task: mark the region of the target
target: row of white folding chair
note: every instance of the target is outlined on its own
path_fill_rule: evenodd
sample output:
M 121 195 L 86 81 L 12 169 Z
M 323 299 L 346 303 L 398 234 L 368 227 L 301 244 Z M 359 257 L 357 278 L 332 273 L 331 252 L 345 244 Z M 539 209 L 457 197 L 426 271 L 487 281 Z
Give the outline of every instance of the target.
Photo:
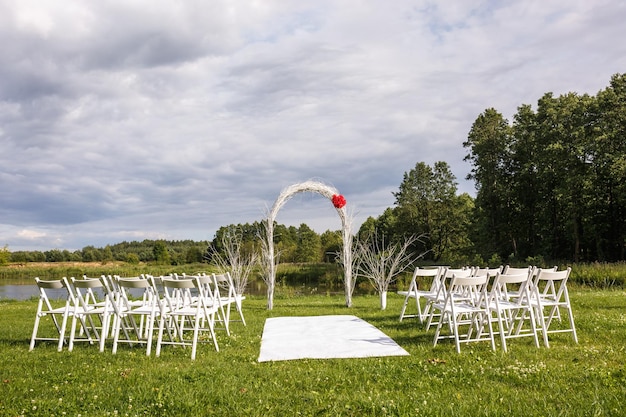
M 146 354 L 150 356 L 153 343 L 154 332 L 158 328 L 158 334 L 156 344 L 156 355 L 160 355 L 162 345 L 169 344 L 192 346 L 192 359 L 195 359 L 198 336 L 201 331 L 209 330 L 216 349 L 219 350 L 214 331 L 215 314 L 219 309 L 219 303 L 211 293 L 211 287 L 215 285 L 213 276 L 156 276 L 147 275 L 142 277 L 130 278 L 115 277 L 115 282 L 119 290 L 116 306 L 117 319 L 114 332 L 113 353 L 117 352 L 118 343 L 140 344 L 146 346 Z M 197 330 L 193 324 L 194 336 L 187 340 L 188 323 L 198 320 L 201 326 Z M 141 297 L 133 297 L 132 292 L 143 292 Z M 168 340 L 163 340 L 165 334 Z M 209 327 L 204 327 L 206 322 Z
M 197 277 L 203 277 L 202 281 L 206 292 L 214 297 L 218 307 L 216 318 L 216 322 L 221 323 L 221 327 L 216 327 L 216 329 L 224 329 L 229 336 L 230 334 L 231 310 L 231 305 L 237 303 L 232 282 L 230 275 L 222 274 L 211 274 L 202 273 L 190 276 L 182 273 L 182 279 L 191 277 L 195 279 Z M 242 310 L 238 307 L 236 307 L 244 324 L 243 315 Z M 174 278 L 180 278 L 175 273 Z
M 476 288 L 476 284 L 469 285 L 461 280 L 465 278 L 480 277 L 484 280 L 484 289 L 487 290 L 491 278 L 500 274 L 502 267 L 492 268 L 464 267 L 466 268 L 445 268 L 440 278 L 439 291 L 434 295 L 426 295 L 426 309 L 430 310 L 426 327 L 427 331 L 432 326 L 437 326 L 434 343 L 441 338 L 441 327 L 447 323 L 452 337 L 455 337 L 455 341 L 459 339 L 459 326 L 467 324 L 469 334 L 465 341 L 476 341 L 476 338 L 471 338 L 471 332 L 477 330 L 481 331 L 485 328 L 475 329 L 472 325 L 472 318 L 490 313 L 486 308 L 486 300 L 481 291 Z M 452 320 L 451 304 L 459 305 L 456 310 L 462 312 Z M 458 342 L 456 342 L 457 350 L 461 350 Z M 452 285 L 456 278 L 457 284 Z M 493 296 L 488 292 L 489 297 Z
M 221 298 L 213 296 L 212 289 L 216 290 L 215 294 L 219 294 L 215 275 L 207 275 L 182 278 L 178 277 L 159 277 L 145 276 L 129 278 L 106 276 L 99 278 L 89 278 L 85 276 L 79 280 L 74 278 L 49 281 L 35 279 L 40 289 L 40 297 L 30 347 L 32 351 L 37 340 L 57 340 L 60 351 L 65 341 L 65 330 L 70 316 L 72 320 L 68 350 L 72 350 L 74 342 L 81 341 L 98 342 L 102 352 L 112 320 L 113 344 L 113 353 L 117 352 L 118 343 L 146 344 L 146 354 L 150 355 L 155 322 L 158 317 L 168 316 L 167 325 L 176 327 L 176 331 L 167 328 L 170 341 L 183 334 L 184 320 L 180 322 L 172 319 L 171 313 L 177 310 L 188 308 L 191 304 L 203 306 L 206 313 L 208 305 L 211 310 L 210 325 L 213 339 L 217 350 L 217 342 L 212 331 L 215 321 L 214 313 L 222 310 L 221 319 L 227 327 L 228 322 L 223 312 Z M 160 296 L 157 283 L 168 279 L 189 281 L 185 284 L 169 293 L 169 304 L 165 298 Z M 50 315 L 59 337 L 38 337 L 40 318 Z M 54 308 L 46 290 L 64 290 L 65 294 L 63 305 Z M 94 292 L 97 288 L 104 296 L 103 300 L 97 298 Z M 139 298 L 134 297 L 130 292 L 139 290 L 143 293 Z M 189 291 L 193 288 L 198 292 L 199 296 L 192 296 Z M 179 311 L 176 315 L 180 319 L 186 316 Z
M 516 337 L 533 336 L 537 347 L 538 342 L 533 310 L 529 303 L 530 296 L 529 289 L 531 275 L 526 272 L 516 275 L 509 275 L 501 274 L 499 269 L 484 269 L 477 272 L 467 272 L 467 270 L 447 271 L 453 275 L 447 291 L 445 284 L 442 292 L 446 294 L 443 302 L 438 298 L 433 304 L 432 310 L 428 325 L 430 326 L 436 311 L 440 312 L 434 339 L 434 346 L 441 338 L 450 337 L 455 338 L 456 350 L 460 353 L 460 343 L 486 340 L 491 342 L 492 349 L 495 349 L 494 333 L 499 333 L 503 349 L 507 350 L 506 339 Z M 508 293 L 510 285 L 516 285 L 516 298 L 512 299 Z M 447 322 L 451 336 L 442 336 L 441 329 Z M 497 321 L 498 327 L 497 332 L 493 332 L 492 321 Z M 531 328 L 529 332 L 523 327 L 525 322 L 529 322 Z M 462 334 L 461 329 L 465 325 L 466 333 Z M 494 278 L 490 289 L 490 278 Z M 485 326 L 488 330 L 485 334 Z
M 182 274 L 182 276 L 174 275 L 174 279 L 190 279 L 199 280 L 198 282 L 205 294 L 205 302 L 215 306 L 217 310 L 216 310 L 214 327 L 218 330 L 224 330 L 230 337 L 230 306 L 221 294 L 220 287 L 217 280 L 217 276 L 214 274 L 201 273 L 196 275 L 190 275 Z M 191 289 L 186 289 L 185 291 L 188 295 L 188 299 L 194 304 L 199 296 L 191 295 Z M 221 323 L 221 327 L 216 326 L 217 323 Z
M 117 353 L 118 343 L 140 344 L 146 346 L 146 354 L 150 356 L 156 319 L 165 313 L 164 302 L 160 297 L 155 277 L 139 277 L 127 278 L 103 276 L 99 279 L 84 277 L 81 281 L 74 278 L 61 280 L 62 286 L 68 290 L 68 299 L 63 310 L 63 326 L 59 331 L 59 335 L 64 334 L 65 323 L 71 315 L 72 322 L 69 340 L 69 350 L 73 350 L 73 342 L 80 341 L 99 342 L 101 352 L 103 351 L 111 319 L 113 323 L 113 353 Z M 104 293 L 105 297 L 103 301 L 98 300 L 93 290 L 98 288 Z M 143 293 L 138 299 L 130 293 L 134 291 Z M 64 343 L 60 337 L 59 351 Z M 81 322 L 81 327 L 77 329 L 77 322 Z M 85 337 L 81 338 L 76 336 L 84 333 Z
M 541 331 L 545 347 L 549 347 L 548 335 L 555 333 L 572 333 L 574 343 L 578 342 L 572 309 L 567 288 L 567 281 L 571 271 L 570 267 L 564 270 L 558 271 L 556 267 L 544 269 L 529 266 L 529 270 L 506 268 L 507 273 L 497 276 L 492 289 L 491 308 L 498 318 L 500 313 L 504 312 L 504 323 L 500 324 L 501 337 L 503 348 L 506 352 L 506 338 L 533 336 L 537 347 L 539 346 L 537 335 Z M 568 324 L 556 328 L 552 326 L 554 319 L 561 321 L 560 309 L 567 311 Z M 516 285 L 516 289 L 510 290 L 508 285 Z M 509 327 L 503 329 L 503 325 Z
M 577 338 L 571 304 L 566 284 L 571 268 L 561 271 L 531 268 L 530 270 L 523 269 L 517 274 L 496 274 L 488 291 L 489 275 L 483 275 L 486 296 L 482 295 L 483 288 L 477 289 L 466 272 L 458 271 L 453 277 L 443 303 L 439 300 L 433 303 L 429 324 L 436 311 L 440 312 L 441 318 L 437 324 L 434 345 L 441 337 L 441 327 L 448 322 L 451 334 L 455 339 L 457 351 L 460 351 L 460 342 L 467 341 L 490 340 L 484 334 L 485 318 L 489 323 L 489 334 L 492 335 L 491 321 L 497 322 L 502 348 L 507 351 L 506 339 L 532 336 L 536 347 L 539 347 L 538 332 L 542 333 L 545 347 L 549 347 L 548 334 L 570 332 L 576 343 Z M 564 308 L 568 318 L 567 326 L 561 326 L 556 329 L 551 327 L 552 321 L 559 318 L 557 311 Z M 463 325 L 468 325 L 468 334 L 462 340 L 460 328 Z
M 109 296 L 114 299 L 115 313 L 112 354 L 117 353 L 119 343 L 126 343 L 132 345 L 138 344 L 146 346 L 146 355 L 150 356 L 156 320 L 162 313 L 162 305 L 155 282 L 152 278 L 144 277 L 136 277 L 128 278 L 116 276 L 110 281 L 113 289 Z M 136 293 L 141 293 L 140 297 L 136 297 Z
M 139 280 L 132 280 L 118 279 L 121 288 L 137 288 L 144 285 L 149 295 L 142 298 L 148 301 L 142 305 L 132 307 L 130 301 L 125 301 L 126 314 L 122 310 L 122 315 L 130 318 L 132 327 L 128 327 L 129 333 L 134 334 L 134 338 L 123 340 L 132 343 L 138 341 L 147 345 L 146 352 L 149 356 L 152 343 L 153 331 L 155 327 L 155 320 L 159 319 L 159 335 L 157 339 L 157 357 L 163 344 L 171 344 L 184 346 L 192 345 L 192 358 L 195 358 L 197 338 L 200 330 L 209 330 L 216 349 L 219 350 L 214 332 L 215 314 L 221 310 L 219 301 L 215 297 L 212 291 L 215 287 L 214 276 L 179 276 L 174 274 L 169 276 L 146 276 Z M 200 322 L 201 327 L 194 331 L 194 336 L 188 344 L 185 331 L 189 329 L 188 323 L 196 321 L 196 313 Z M 141 323 L 137 325 L 132 319 L 137 316 L 142 317 Z M 130 300 L 128 292 L 121 299 Z M 165 332 L 169 340 L 162 339 Z M 209 327 L 204 328 L 206 322 Z
M 98 341 L 100 352 L 104 351 L 105 342 L 109 332 L 110 321 L 114 314 L 114 306 L 108 296 L 106 287 L 101 279 L 95 278 L 89 278 L 85 276 L 81 279 L 71 277 L 68 283 L 68 287 L 71 294 L 70 298 L 73 306 L 72 322 L 68 346 L 69 351 L 73 350 L 74 342 L 79 341 L 85 341 L 91 344 Z M 98 299 L 94 291 L 98 290 L 104 294 L 103 300 Z M 81 323 L 81 328 L 76 328 L 79 322 Z
M 400 315 L 400 322 L 405 318 L 416 317 L 419 319 L 420 323 L 424 323 L 425 319 L 429 317 L 430 307 L 434 301 L 442 301 L 445 296 L 445 287 L 443 284 L 446 279 L 451 279 L 454 273 L 471 276 L 474 276 L 487 274 L 492 276 L 501 271 L 503 267 L 493 268 L 488 268 L 468 267 L 457 269 L 453 269 L 443 266 L 432 266 L 424 268 L 416 268 L 411 279 L 408 290 L 404 291 L 398 291 L 398 294 L 404 296 L 405 298 Z M 418 289 L 418 278 L 424 278 L 430 276 L 432 280 L 429 289 L 425 290 Z M 406 311 L 411 298 L 415 300 L 417 313 L 415 314 L 407 314 Z M 420 302 L 421 297 L 427 300 L 423 311 Z
M 70 327 L 68 348 L 72 351 L 74 342 L 79 341 L 86 341 L 92 344 L 97 341 L 103 350 L 104 341 L 103 337 L 108 331 L 108 318 L 111 313 L 109 304 L 104 300 L 98 300 L 95 295 L 94 289 L 103 287 L 99 279 L 91 279 L 77 280 L 73 277 L 69 279 L 64 278 L 56 280 L 43 280 L 35 278 L 40 293 L 33 331 L 30 344 L 30 351 L 34 348 L 36 341 L 48 340 L 57 342 L 59 352 L 65 343 L 68 320 L 72 317 L 72 322 Z M 48 316 L 51 317 L 57 332 L 55 337 L 42 337 L 38 335 L 41 318 Z M 61 299 L 54 308 L 48 292 L 62 290 Z
M 201 273 L 193 275 L 188 275 L 184 273 L 182 275 L 174 274 L 169 278 L 174 279 L 189 279 L 196 280 L 200 277 L 199 286 L 200 284 L 207 295 L 211 298 L 210 302 L 215 304 L 217 308 L 214 325 L 215 329 L 224 330 L 230 336 L 229 320 L 229 316 L 224 308 L 224 304 L 221 300 L 219 287 L 217 286 L 216 279 L 214 274 L 209 274 Z M 199 295 L 199 290 L 192 288 L 174 290 L 174 292 L 184 292 L 187 297 L 179 298 L 179 302 L 193 303 L 194 304 L 198 301 Z M 217 323 L 221 323 L 221 327 L 217 327 Z

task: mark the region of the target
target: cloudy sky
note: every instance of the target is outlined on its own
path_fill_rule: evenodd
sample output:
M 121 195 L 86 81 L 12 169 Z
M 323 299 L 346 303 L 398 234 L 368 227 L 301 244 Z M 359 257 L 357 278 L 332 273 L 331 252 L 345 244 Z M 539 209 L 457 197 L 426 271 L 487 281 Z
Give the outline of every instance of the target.
M 619 0 L 449 0 L 169 0 L 0 0 L 0 246 L 8 245 L 10 250 L 80 249 L 86 246 L 156 238 L 210 240 L 220 226 L 262 220 L 284 187 L 314 178 L 336 188 L 346 197 L 357 228 L 368 216 L 377 216 L 394 203 L 392 192 L 397 191 L 403 176 L 419 162 L 447 161 L 459 183 L 459 192 L 475 193 L 473 185 L 464 179 L 471 167 L 462 160 L 467 151 L 461 146 L 478 114 L 493 106 L 510 120 L 521 103 L 535 105 L 544 92 L 594 94 L 608 86 L 612 74 L 626 72 L 626 2 Z M 319 232 L 342 228 L 331 202 L 316 194 L 300 193 L 284 206 L 277 219 L 280 223 L 297 226 L 304 222 Z

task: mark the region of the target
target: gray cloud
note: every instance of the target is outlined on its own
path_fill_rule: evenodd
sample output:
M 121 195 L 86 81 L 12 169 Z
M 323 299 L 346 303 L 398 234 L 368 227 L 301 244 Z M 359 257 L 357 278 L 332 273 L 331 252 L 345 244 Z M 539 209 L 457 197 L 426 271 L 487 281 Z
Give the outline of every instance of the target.
M 558 95 L 571 91 L 593 94 L 607 86 L 611 75 L 626 68 L 626 45 L 617 41 L 626 35 L 626 6 L 616 0 L 575 3 L 565 0 L 496 3 L 488 1 L 445 3 L 425 0 L 388 2 L 270 1 L 255 3 L 233 0 L 166 2 L 151 1 L 49 2 L 0 0 L 0 80 L 0 245 L 7 243 L 11 249 L 74 248 L 148 238 L 211 239 L 217 227 L 260 220 L 284 186 L 314 178 L 335 185 L 346 197 L 355 214 L 355 225 L 391 206 L 403 174 L 421 161 L 431 164 L 442 159 L 450 164 L 462 191 L 473 192 L 473 185 L 463 180 L 469 170 L 462 145 L 476 116 L 490 106 L 511 118 L 520 104 L 534 104 L 548 90 Z M 292 199 L 277 219 L 288 224 L 306 223 L 320 231 L 340 228 L 333 207 L 320 196 L 304 195 Z

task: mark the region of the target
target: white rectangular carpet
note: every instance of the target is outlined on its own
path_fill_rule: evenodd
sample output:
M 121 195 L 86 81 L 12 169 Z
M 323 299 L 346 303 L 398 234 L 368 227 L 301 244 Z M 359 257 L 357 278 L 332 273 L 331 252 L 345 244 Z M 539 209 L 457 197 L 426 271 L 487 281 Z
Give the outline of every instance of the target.
M 410 355 L 394 341 L 374 326 L 357 317 L 349 315 L 331 315 L 327 316 L 286 317 L 270 318 L 266 320 L 262 337 L 259 362 L 289 360 L 309 358 L 314 359 L 337 358 L 354 358 Z

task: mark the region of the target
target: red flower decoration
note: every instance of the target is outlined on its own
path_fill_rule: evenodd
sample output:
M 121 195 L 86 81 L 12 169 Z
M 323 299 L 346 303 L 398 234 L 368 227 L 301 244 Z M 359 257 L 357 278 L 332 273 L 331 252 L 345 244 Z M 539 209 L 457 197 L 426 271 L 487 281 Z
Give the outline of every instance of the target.
M 346 204 L 346 200 L 343 195 L 333 195 L 332 198 L 332 202 L 334 206 L 338 209 L 339 209 L 343 208 Z

